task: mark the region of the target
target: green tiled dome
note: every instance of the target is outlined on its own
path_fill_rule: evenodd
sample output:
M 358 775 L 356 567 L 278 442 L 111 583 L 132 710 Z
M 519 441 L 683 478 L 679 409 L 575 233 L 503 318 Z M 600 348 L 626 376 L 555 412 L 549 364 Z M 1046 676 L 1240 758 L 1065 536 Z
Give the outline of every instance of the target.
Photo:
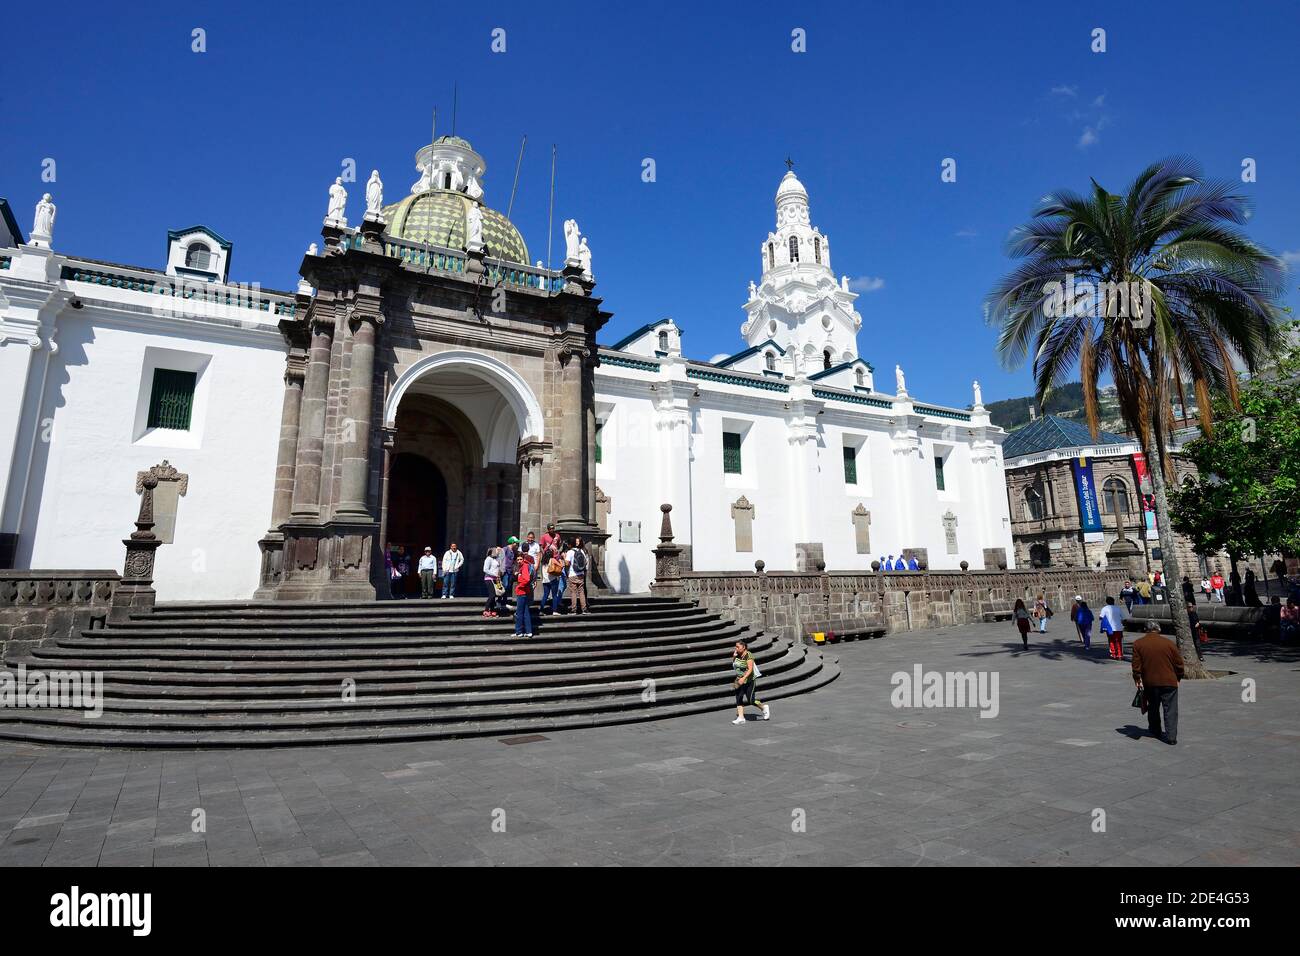
M 406 240 L 461 249 L 465 248 L 465 219 L 471 200 L 462 193 L 446 189 L 433 189 L 406 197 L 397 203 L 383 208 L 389 235 Z M 489 256 L 524 264 L 531 264 L 526 244 L 515 226 L 500 212 L 483 206 L 483 239 Z

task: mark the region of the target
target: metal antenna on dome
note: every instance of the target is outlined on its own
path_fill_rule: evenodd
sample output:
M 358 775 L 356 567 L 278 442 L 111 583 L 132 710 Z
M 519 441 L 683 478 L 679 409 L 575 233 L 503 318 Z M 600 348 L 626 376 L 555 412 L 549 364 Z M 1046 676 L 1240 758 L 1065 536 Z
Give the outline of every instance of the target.
M 451 135 L 455 137 L 456 127 L 458 96 L 458 83 L 455 83 L 453 91 L 453 114 Z
M 557 146 L 553 143 L 550 194 L 548 216 L 547 271 L 551 271 L 552 242 L 553 232 L 553 213 L 555 190 Z
M 507 220 L 510 220 L 515 197 L 519 180 L 520 171 L 526 143 L 526 134 L 522 137 L 520 150 L 518 155 L 515 175 L 506 215 Z

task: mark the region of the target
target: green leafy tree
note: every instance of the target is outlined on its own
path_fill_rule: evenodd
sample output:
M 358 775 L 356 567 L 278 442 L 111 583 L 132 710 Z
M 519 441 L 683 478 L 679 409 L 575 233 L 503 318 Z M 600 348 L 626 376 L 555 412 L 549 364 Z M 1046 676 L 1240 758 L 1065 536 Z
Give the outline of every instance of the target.
M 1232 556 L 1278 552 L 1293 554 L 1300 552 L 1300 322 L 1291 324 L 1273 363 L 1240 387 L 1239 408 L 1222 396 L 1216 397 L 1213 409 L 1214 431 L 1187 444 L 1184 450 L 1199 472 L 1174 493 L 1171 502 L 1175 526 L 1192 540 L 1199 553 L 1227 552 Z
M 1031 358 L 1038 399 L 1079 369 L 1086 420 L 1095 438 L 1099 430 L 1098 385 L 1103 374 L 1113 378 L 1121 415 L 1147 453 L 1166 579 L 1177 582 L 1181 576 L 1174 544 L 1167 488 L 1174 475 L 1168 447 L 1174 428 L 1172 405 L 1187 405 L 1185 383 L 1192 383 L 1204 432 L 1211 433 L 1211 392 L 1223 392 L 1233 407 L 1238 403 L 1234 358 L 1253 373 L 1274 348 L 1284 266 L 1237 229 L 1246 221 L 1247 200 L 1233 193 L 1234 184 L 1205 181 L 1193 161 L 1175 157 L 1152 164 L 1121 194 L 1112 194 L 1095 181 L 1086 195 L 1061 190 L 1045 196 L 1029 221 L 1015 230 L 1008 241 L 1008 254 L 1021 262 L 991 290 L 988 302 L 990 323 L 999 329 L 998 351 L 1005 366 L 1015 368 Z M 1202 677 L 1185 605 L 1175 600 L 1170 605 L 1175 634 L 1189 674 Z

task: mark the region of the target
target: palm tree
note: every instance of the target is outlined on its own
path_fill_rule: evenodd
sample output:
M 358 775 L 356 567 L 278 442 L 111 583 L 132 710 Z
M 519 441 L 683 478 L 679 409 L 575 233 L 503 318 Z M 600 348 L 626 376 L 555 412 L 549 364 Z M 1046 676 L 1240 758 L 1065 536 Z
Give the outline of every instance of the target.
M 1021 262 L 993 288 L 988 301 L 989 322 L 999 329 L 998 351 L 1005 368 L 1018 368 L 1032 352 L 1037 400 L 1068 377 L 1077 362 L 1083 385 L 1086 420 L 1095 440 L 1099 431 L 1098 380 L 1107 372 L 1113 379 L 1122 416 L 1143 447 L 1148 461 L 1166 580 L 1176 589 L 1180 576 L 1166 489 L 1174 474 L 1168 446 L 1173 427 L 1173 400 L 1185 406 L 1188 386 L 1194 389 L 1202 430 L 1210 434 L 1211 391 L 1220 392 L 1237 405 L 1236 362 L 1253 372 L 1268 354 L 1277 336 L 1283 264 L 1240 232 L 1249 204 L 1229 183 L 1207 181 L 1189 158 L 1157 161 L 1142 172 L 1123 195 L 1111 194 L 1094 180 L 1089 194 L 1060 191 L 1045 196 L 1029 221 L 1012 232 L 1007 253 Z M 1173 599 L 1170 604 L 1177 641 L 1190 676 L 1202 676 L 1184 603 Z

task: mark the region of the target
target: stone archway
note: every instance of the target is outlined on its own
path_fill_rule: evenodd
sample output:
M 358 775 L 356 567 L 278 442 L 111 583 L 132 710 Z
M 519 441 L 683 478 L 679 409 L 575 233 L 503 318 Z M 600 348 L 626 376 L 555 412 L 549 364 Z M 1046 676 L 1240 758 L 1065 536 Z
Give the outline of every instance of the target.
M 476 573 L 488 548 L 502 543 L 511 534 L 519 534 L 525 521 L 524 467 L 521 463 L 522 427 L 527 427 L 537 403 L 525 386 L 497 373 L 494 359 L 469 365 L 432 356 L 415 364 L 400 377 L 384 407 L 389 465 L 381 483 L 380 551 L 394 561 L 413 545 L 402 537 L 422 527 L 434 539 L 417 545 L 431 544 L 439 558 L 454 540 L 466 559 L 458 581 L 457 594 L 472 595 L 483 592 L 482 576 Z M 409 472 L 400 463 L 415 460 L 427 461 L 439 477 L 424 499 L 407 485 Z

